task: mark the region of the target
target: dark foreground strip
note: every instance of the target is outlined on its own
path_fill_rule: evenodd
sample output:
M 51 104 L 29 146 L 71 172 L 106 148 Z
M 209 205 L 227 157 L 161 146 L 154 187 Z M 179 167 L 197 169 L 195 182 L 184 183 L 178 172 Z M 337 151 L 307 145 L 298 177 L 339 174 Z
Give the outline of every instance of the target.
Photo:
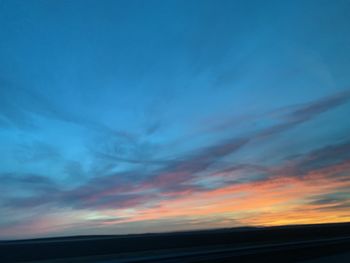
M 239 231 L 230 229 L 222 230 L 159 234 L 120 236 L 76 237 L 20 241 L 0 242 L 0 262 L 27 262 L 31 261 L 62 262 L 231 262 L 235 258 L 239 258 L 238 262 L 271 262 L 279 257 L 280 261 L 273 262 L 293 262 L 297 259 L 311 258 L 316 256 L 329 255 L 345 251 L 350 251 L 350 224 L 330 224 L 326 225 L 300 226 L 253 229 Z M 107 260 L 100 261 L 101 257 Z
M 296 262 L 302 260 L 312 259 L 328 255 L 333 255 L 339 253 L 350 251 L 350 238 L 346 238 L 325 240 L 286 243 L 282 244 L 275 244 L 235 248 L 231 248 L 203 251 L 199 251 L 188 253 L 181 253 L 170 255 L 154 256 L 134 258 L 124 259 L 118 260 L 118 256 L 109 260 L 97 260 L 94 262 L 105 263 L 131 263 L 135 262 L 142 263 L 156 262 L 169 263 L 175 262 L 190 263 L 221 262 Z
M 301 260 L 313 259 L 324 256 L 350 251 L 350 237 L 348 238 L 336 238 L 310 241 L 290 242 L 279 244 L 256 245 L 233 248 L 218 248 L 214 249 L 208 248 L 197 248 L 190 251 L 150 251 L 141 255 L 137 256 L 133 254 L 94 256 L 96 257 L 68 258 L 56 260 L 40 261 L 34 261 L 40 263 L 64 263 L 68 262 L 75 263 L 83 262 L 108 263 L 148 263 L 152 262 L 157 263 L 170 263 L 177 262 L 188 263 L 225 262 L 297 262 Z

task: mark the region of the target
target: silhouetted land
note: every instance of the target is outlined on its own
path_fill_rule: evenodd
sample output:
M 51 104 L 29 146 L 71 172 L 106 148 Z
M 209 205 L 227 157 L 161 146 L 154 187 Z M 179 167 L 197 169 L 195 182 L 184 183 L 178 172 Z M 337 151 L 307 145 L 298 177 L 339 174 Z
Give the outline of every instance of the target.
M 199 231 L 164 233 L 160 234 L 123 235 L 113 236 L 81 236 L 8 241 L 0 241 L 0 262 L 26 262 L 30 261 L 57 262 L 234 262 L 300 262 L 304 260 L 314 260 L 321 257 L 328 257 L 333 258 L 342 253 L 350 252 L 350 223 L 309 225 L 260 228 L 237 228 Z

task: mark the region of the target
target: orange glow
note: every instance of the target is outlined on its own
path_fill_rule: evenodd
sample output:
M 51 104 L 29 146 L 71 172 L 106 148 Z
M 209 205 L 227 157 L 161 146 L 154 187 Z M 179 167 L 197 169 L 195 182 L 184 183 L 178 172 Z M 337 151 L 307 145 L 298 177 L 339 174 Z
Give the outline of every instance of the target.
M 336 177 L 332 178 L 332 174 L 344 171 L 348 171 L 350 167 L 350 162 L 346 162 L 333 167 L 319 170 L 316 172 L 311 172 L 302 177 L 287 177 L 283 175 L 283 172 L 277 176 L 265 181 L 240 184 L 205 192 L 190 193 L 174 199 L 161 201 L 156 208 L 140 209 L 136 210 L 134 216 L 124 220 L 123 223 L 148 220 L 156 220 L 178 218 L 203 218 L 217 216 L 227 219 L 226 223 L 232 221 L 238 222 L 242 225 L 260 225 L 269 226 L 276 225 L 350 221 L 350 212 L 345 209 L 322 209 L 326 205 L 311 205 L 310 202 L 313 197 L 330 193 L 336 193 L 340 188 L 345 189 L 350 187 L 350 180 L 340 180 Z M 123 214 L 122 210 L 117 214 Z

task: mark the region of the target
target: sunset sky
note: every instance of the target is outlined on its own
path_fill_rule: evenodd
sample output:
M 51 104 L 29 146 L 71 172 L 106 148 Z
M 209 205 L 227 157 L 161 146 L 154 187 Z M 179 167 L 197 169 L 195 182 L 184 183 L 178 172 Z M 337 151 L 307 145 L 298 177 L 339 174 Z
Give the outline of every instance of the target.
M 71 235 L 140 233 L 247 226 L 261 226 L 350 221 L 350 0 L 237 1 L 231 0 L 110 0 L 0 0 L 0 239 L 11 239 Z

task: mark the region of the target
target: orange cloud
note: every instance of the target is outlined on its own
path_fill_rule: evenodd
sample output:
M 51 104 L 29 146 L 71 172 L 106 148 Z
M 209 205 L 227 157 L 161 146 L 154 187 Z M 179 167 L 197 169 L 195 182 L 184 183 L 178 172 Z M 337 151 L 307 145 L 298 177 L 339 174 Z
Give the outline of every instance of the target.
M 183 195 L 175 199 L 165 200 L 161 201 L 156 207 L 136 209 L 133 216 L 124 220 L 123 222 L 139 222 L 147 220 L 154 220 L 186 218 L 204 218 L 216 216 L 227 219 L 224 226 L 227 226 L 227 222 L 238 222 L 242 225 L 278 225 L 308 223 L 339 222 L 350 221 L 350 212 L 345 209 L 322 209 L 321 205 L 313 205 L 309 202 L 312 197 L 331 193 L 335 193 L 340 189 L 350 189 L 350 179 L 340 177 L 335 175 L 350 170 L 350 161 L 310 172 L 303 176 L 285 176 L 282 168 L 277 176 L 264 181 L 233 185 L 218 189 L 205 192 L 194 192 Z M 118 214 L 124 214 L 120 210 Z

